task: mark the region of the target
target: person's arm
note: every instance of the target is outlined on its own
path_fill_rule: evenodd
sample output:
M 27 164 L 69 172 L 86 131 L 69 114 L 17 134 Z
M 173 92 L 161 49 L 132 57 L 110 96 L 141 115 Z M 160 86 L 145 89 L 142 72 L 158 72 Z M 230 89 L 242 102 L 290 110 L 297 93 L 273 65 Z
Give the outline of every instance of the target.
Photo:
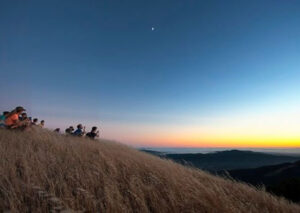
M 13 121 L 13 125 L 10 127 L 13 128 L 19 127 L 22 122 L 20 121 L 18 115 L 15 114 L 14 116 L 13 114 L 11 120 Z

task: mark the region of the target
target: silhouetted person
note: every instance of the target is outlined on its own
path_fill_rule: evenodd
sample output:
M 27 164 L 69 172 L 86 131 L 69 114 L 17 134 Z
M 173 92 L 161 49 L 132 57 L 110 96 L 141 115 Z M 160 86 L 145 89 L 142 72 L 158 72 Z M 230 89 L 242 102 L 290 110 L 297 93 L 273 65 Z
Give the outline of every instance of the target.
M 94 126 L 94 128 L 93 126 L 91 132 L 89 132 L 85 135 L 91 139 L 95 139 L 95 137 L 99 137 L 99 131 L 97 131 L 97 127 Z
M 38 119 L 36 118 L 34 118 L 32 123 L 30 124 L 34 125 L 38 125 Z
M 69 135 L 72 135 L 74 130 L 74 128 L 75 127 L 71 126 L 65 130 L 65 133 Z
M 2 115 L 0 117 L 0 128 L 4 128 L 5 126 L 5 122 L 6 116 L 10 113 L 8 111 L 4 111 Z
M 59 133 L 60 133 L 60 128 L 56 128 L 54 131 L 54 132 Z
M 41 120 L 39 126 L 43 128 L 45 123 L 45 121 L 43 120 Z
M 19 115 L 19 121 L 20 121 L 18 125 L 18 128 L 24 130 L 29 126 L 30 126 L 31 122 L 27 116 L 27 113 L 23 112 L 21 115 L 20 117 Z
M 19 118 L 20 121 L 29 120 L 28 116 L 27 118 L 27 113 L 23 112 Z
M 26 111 L 23 107 L 19 106 L 17 107 L 12 111 L 8 114 L 6 116 L 5 120 L 5 124 L 7 128 L 17 128 L 19 123 L 20 122 L 19 117 L 24 111 Z
M 75 136 L 79 136 L 80 137 L 84 136 L 85 132 L 85 127 L 82 126 L 82 124 L 78 124 L 77 127 L 76 131 L 72 134 Z

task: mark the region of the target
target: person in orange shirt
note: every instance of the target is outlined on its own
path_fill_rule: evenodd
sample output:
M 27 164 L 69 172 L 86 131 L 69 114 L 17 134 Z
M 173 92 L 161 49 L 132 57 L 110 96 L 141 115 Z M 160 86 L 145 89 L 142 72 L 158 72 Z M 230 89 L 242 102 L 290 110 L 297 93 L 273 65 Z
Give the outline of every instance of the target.
M 18 127 L 18 123 L 20 122 L 19 117 L 25 110 L 23 107 L 19 106 L 14 109 L 16 110 L 14 110 L 7 115 L 5 120 L 5 124 L 7 128 L 14 128 Z

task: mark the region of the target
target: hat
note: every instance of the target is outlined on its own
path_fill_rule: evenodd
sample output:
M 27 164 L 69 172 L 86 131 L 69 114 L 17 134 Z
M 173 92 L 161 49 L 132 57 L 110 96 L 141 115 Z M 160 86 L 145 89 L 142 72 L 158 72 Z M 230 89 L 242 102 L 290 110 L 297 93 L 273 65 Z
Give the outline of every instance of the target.
M 18 106 L 18 108 L 17 106 L 15 110 L 18 112 L 25 111 L 27 110 L 22 107 L 23 106 Z

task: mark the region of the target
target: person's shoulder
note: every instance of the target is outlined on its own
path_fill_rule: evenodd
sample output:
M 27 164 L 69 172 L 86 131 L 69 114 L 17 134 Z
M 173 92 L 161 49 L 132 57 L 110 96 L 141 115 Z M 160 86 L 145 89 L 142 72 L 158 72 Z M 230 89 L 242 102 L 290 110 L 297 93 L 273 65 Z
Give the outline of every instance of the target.
M 19 117 L 17 113 L 15 113 L 10 116 L 10 117 L 14 119 L 19 119 Z

